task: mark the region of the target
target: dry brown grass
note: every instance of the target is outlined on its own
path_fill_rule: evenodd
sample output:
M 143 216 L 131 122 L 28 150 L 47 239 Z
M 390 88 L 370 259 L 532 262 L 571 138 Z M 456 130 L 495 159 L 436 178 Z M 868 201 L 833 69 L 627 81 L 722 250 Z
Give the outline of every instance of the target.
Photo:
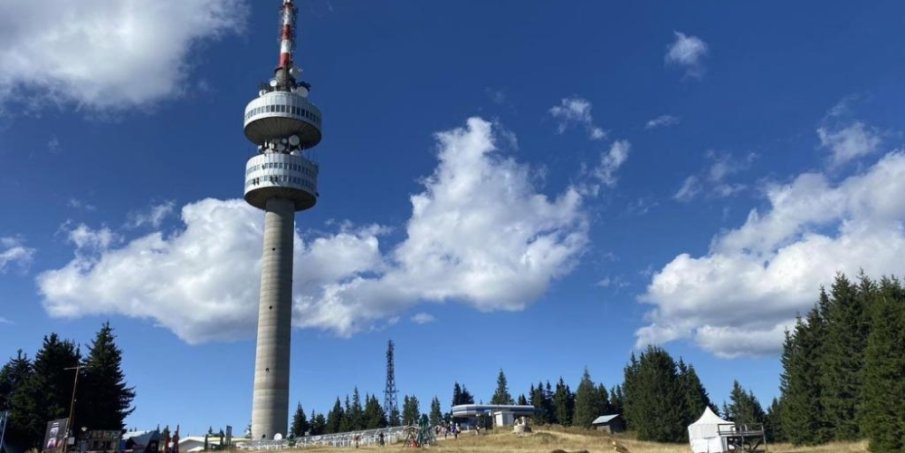
M 458 439 L 440 439 L 437 445 L 426 450 L 447 453 L 552 453 L 558 450 L 572 453 L 585 451 L 589 453 L 616 452 L 613 441 L 624 447 L 628 453 L 689 453 L 690 449 L 687 444 L 664 444 L 638 441 L 626 436 L 612 436 L 602 433 L 572 428 L 544 427 L 526 435 L 518 435 L 503 431 L 477 436 L 467 433 L 460 435 Z M 855 443 L 836 443 L 815 447 L 795 447 L 785 444 L 768 445 L 768 453 L 858 453 L 867 452 L 866 441 Z M 295 450 L 291 453 L 347 453 L 367 451 L 414 451 L 398 444 L 384 447 L 340 448 L 314 448 L 302 450 Z

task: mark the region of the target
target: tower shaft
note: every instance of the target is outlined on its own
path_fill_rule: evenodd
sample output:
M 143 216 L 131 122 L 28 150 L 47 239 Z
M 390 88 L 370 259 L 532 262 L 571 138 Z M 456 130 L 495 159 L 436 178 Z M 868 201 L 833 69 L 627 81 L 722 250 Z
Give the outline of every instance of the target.
M 256 439 L 272 439 L 276 433 L 287 434 L 289 403 L 290 334 L 291 334 L 293 249 L 295 207 L 293 201 L 281 198 L 271 198 L 266 201 L 260 296 L 252 418 L 252 432 Z

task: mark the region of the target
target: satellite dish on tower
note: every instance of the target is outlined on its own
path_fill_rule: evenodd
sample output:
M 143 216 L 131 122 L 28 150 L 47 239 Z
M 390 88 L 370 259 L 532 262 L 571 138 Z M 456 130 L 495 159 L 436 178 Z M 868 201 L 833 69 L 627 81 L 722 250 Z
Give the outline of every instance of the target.
M 290 70 L 289 72 L 292 77 L 297 78 L 302 74 L 302 70 L 298 67 L 297 66 L 293 66 Z
M 289 144 L 293 146 L 298 146 L 300 143 L 300 139 L 297 135 L 293 135 L 289 137 Z

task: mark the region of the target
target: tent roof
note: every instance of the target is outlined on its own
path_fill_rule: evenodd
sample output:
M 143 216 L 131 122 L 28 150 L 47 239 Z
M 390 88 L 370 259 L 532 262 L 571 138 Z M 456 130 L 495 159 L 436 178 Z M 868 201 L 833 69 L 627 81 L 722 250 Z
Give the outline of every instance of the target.
M 713 412 L 710 407 L 706 407 L 701 417 L 689 426 L 700 425 L 709 425 L 726 424 L 731 422 L 722 419 Z
M 620 414 L 612 414 L 610 415 L 605 415 L 597 417 L 592 423 L 592 425 L 602 424 L 607 423 L 620 416 Z

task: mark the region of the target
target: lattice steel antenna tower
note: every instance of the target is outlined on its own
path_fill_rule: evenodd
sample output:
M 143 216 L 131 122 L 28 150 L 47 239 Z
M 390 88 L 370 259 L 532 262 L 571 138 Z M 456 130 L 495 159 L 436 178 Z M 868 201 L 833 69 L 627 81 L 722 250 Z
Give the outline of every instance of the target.
M 250 204 L 265 211 L 261 281 L 251 427 L 253 439 L 272 439 L 275 434 L 287 435 L 289 407 L 289 377 L 291 330 L 294 220 L 295 212 L 311 208 L 316 204 L 318 165 L 310 159 L 309 150 L 321 141 L 321 112 L 308 99 L 310 84 L 300 80 L 301 71 L 293 62 L 296 10 L 292 0 L 283 0 L 280 10 L 280 48 L 279 63 L 270 82 L 262 85 L 259 95 L 245 107 L 244 135 L 258 147 L 258 152 L 246 163 L 244 198 Z
M 394 343 L 389 339 L 386 356 L 387 360 L 387 372 L 384 407 L 384 411 L 388 420 L 394 412 L 398 413 L 398 408 L 397 391 L 395 382 L 394 361 Z

